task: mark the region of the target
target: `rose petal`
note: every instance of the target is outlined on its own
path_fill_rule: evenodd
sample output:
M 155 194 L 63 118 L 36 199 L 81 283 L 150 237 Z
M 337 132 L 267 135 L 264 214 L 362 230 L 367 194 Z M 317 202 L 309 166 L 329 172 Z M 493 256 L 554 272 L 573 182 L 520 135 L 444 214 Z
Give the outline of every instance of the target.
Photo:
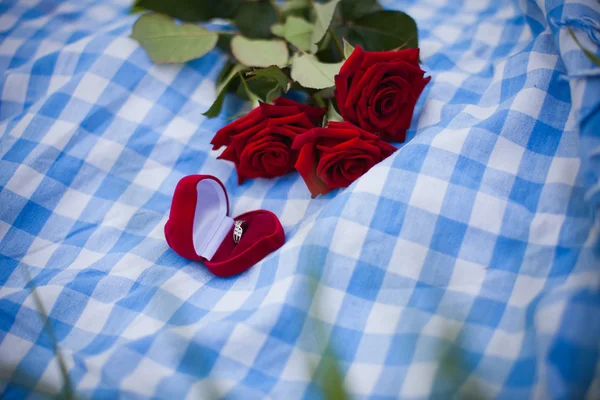
M 327 186 L 316 174 L 317 161 L 314 147 L 311 147 L 310 143 L 301 147 L 297 160 L 295 164 L 295 168 L 300 174 L 307 186 L 313 198 L 320 194 L 325 194 L 331 190 Z M 303 134 L 298 137 L 304 136 Z

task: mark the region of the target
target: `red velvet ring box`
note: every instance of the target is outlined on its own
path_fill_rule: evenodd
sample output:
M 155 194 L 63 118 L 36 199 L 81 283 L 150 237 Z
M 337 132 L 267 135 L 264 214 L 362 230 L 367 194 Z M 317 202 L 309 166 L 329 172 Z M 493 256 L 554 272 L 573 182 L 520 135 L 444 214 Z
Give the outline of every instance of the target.
M 213 274 L 222 277 L 226 277 L 238 274 L 246 270 L 283 245 L 285 241 L 285 233 L 276 215 L 267 210 L 258 210 L 245 213 L 235 218 L 229 217 L 229 204 L 226 189 L 220 180 L 211 175 L 192 175 L 182 178 L 175 188 L 169 218 L 164 228 L 165 236 L 168 244 L 178 255 L 191 260 L 202 261 Z M 242 236 L 236 245 L 233 238 L 234 222 L 244 220 Z

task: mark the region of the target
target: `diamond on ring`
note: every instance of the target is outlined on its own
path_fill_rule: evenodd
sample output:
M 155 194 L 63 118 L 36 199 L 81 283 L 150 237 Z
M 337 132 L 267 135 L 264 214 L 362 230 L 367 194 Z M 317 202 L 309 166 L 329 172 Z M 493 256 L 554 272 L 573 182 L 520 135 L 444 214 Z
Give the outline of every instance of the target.
M 234 229 L 233 234 L 233 239 L 235 244 L 239 243 L 240 240 L 243 234 L 243 229 L 244 221 L 235 221 Z

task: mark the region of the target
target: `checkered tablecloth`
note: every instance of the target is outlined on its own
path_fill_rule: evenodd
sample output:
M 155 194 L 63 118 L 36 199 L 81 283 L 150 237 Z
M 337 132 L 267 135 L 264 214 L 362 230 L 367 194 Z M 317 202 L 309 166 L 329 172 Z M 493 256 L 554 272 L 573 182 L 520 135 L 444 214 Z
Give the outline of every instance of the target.
M 347 189 L 313 199 L 297 173 L 273 180 L 255 179 L 238 186 L 232 164 L 217 160 L 208 143 L 216 131 L 244 105 L 230 98 L 223 118 L 208 120 L 201 115 L 215 98 L 214 81 L 226 58 L 217 51 L 185 65 L 154 66 L 137 43 L 128 37 L 135 16 L 129 15 L 127 0 L 1 0 L 0 5 L 0 379 L 6 399 L 59 391 L 64 383 L 53 346 L 30 290 L 36 286 L 78 398 L 141 398 L 314 399 L 322 397 L 320 382 L 329 372 L 325 348 L 337 357 L 345 389 L 355 398 L 486 398 L 600 398 L 600 223 L 600 72 L 568 35 L 569 25 L 585 47 L 600 55 L 600 3 L 596 0 L 401 0 L 384 2 L 386 7 L 405 10 L 418 21 L 424 68 L 434 78 L 419 102 L 406 145 Z M 234 215 L 262 207 L 279 215 L 286 232 L 287 244 L 241 276 L 230 279 L 214 278 L 201 264 L 187 262 L 169 249 L 162 236 L 173 190 L 180 177 L 195 173 L 216 175 L 226 184 Z

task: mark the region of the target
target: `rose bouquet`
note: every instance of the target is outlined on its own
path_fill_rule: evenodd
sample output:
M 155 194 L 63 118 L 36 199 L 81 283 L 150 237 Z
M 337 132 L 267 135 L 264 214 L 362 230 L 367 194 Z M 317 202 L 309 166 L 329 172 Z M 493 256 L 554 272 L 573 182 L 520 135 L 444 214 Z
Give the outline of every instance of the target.
M 203 56 L 217 46 L 230 56 L 217 78 L 217 98 L 204 115 L 210 118 L 219 115 L 226 95 L 231 93 L 251 102 L 253 110 L 219 130 L 211 142 L 215 150 L 227 146 L 219 158 L 235 163 L 239 183 L 250 178 L 272 178 L 298 170 L 313 196 L 349 185 L 373 166 L 393 153 L 397 149 L 388 142 L 404 142 L 418 98 L 429 80 L 420 67 L 416 24 L 411 17 L 400 11 L 383 10 L 376 0 L 331 0 L 327 2 L 304 0 L 271 1 L 257 0 L 137 0 L 134 10 L 150 10 L 142 15 L 133 26 L 132 37 L 142 44 L 153 61 L 160 63 L 184 62 Z M 293 97 L 304 99 L 302 103 L 289 99 Z M 203 27 L 196 22 L 210 22 Z

